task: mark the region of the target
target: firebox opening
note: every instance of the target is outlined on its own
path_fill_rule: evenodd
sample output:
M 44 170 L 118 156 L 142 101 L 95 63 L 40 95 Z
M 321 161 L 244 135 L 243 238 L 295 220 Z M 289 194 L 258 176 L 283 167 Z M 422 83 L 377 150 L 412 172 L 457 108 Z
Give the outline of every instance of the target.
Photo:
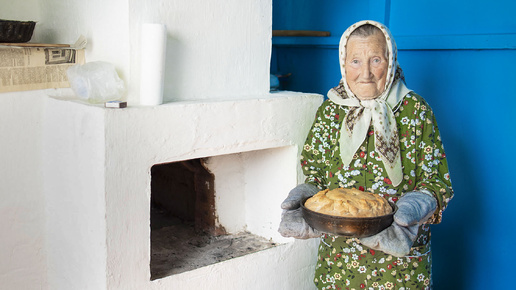
M 184 161 L 154 165 L 151 169 L 151 222 L 151 255 L 150 264 L 151 280 L 157 279 L 191 270 L 254 252 L 274 246 L 274 243 L 245 231 L 234 234 L 227 233 L 226 229 L 218 223 L 215 200 L 215 177 L 206 166 L 206 159 L 193 159 Z

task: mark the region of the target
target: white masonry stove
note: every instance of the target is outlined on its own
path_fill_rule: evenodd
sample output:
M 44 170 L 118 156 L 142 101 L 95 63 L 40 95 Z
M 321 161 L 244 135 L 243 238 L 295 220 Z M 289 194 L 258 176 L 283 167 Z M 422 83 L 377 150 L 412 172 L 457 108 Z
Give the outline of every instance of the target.
M 153 107 L 130 107 L 123 109 L 110 109 L 78 102 L 48 98 L 44 115 L 44 174 L 49 236 L 49 266 L 51 285 L 75 285 L 79 281 L 89 289 L 311 289 L 317 240 L 295 241 L 283 238 L 277 232 L 281 214 L 280 204 L 290 189 L 303 180 L 298 161 L 300 150 L 322 97 L 309 94 L 282 92 L 247 99 L 171 103 Z

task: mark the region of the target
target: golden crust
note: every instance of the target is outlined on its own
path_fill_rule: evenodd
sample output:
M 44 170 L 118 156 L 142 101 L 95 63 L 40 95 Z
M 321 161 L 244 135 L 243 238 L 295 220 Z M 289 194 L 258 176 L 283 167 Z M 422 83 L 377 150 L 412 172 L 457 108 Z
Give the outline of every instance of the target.
M 391 213 L 392 209 L 387 200 L 375 194 L 369 192 L 365 192 L 352 188 L 338 188 L 331 190 L 327 189 L 319 192 L 305 202 L 305 207 L 313 211 L 329 215 L 347 217 L 373 217 L 385 215 Z

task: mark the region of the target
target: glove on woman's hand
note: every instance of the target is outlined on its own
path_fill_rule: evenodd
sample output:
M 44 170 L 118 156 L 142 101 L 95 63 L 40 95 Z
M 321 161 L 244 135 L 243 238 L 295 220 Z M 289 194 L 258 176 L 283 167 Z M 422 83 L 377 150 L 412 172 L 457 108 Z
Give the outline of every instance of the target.
M 300 184 L 290 191 L 288 197 L 281 203 L 281 208 L 287 210 L 293 210 L 299 208 L 303 199 L 314 195 L 320 190 L 316 186 L 309 184 Z
M 301 208 L 298 208 L 294 210 L 284 210 L 282 215 L 282 219 L 278 230 L 280 234 L 284 237 L 291 237 L 299 239 L 304 239 L 315 238 L 320 237 L 322 233 L 308 225 L 304 219 L 302 215 Z
M 363 238 L 359 238 L 362 244 L 376 250 L 380 250 L 388 254 L 393 255 L 397 257 L 402 257 L 408 254 L 417 235 L 418 231 L 418 226 L 416 225 L 406 227 L 398 225 L 395 221 L 393 224 L 381 232 L 375 235 L 369 237 Z
M 411 247 L 417 236 L 419 226 L 432 216 L 437 207 L 437 202 L 435 198 L 428 194 L 414 191 L 405 194 L 397 203 L 398 209 L 394 217 L 394 221 L 392 225 L 383 231 L 370 237 L 360 238 L 361 243 L 371 248 L 399 257 L 406 256 L 409 252 Z
M 282 217 L 278 231 L 283 237 L 292 237 L 300 239 L 316 238 L 323 234 L 308 225 L 303 218 L 300 206 L 303 199 L 312 196 L 320 190 L 316 186 L 308 184 L 301 184 L 291 190 L 287 198 L 282 202 L 281 207 L 283 210 Z
M 414 191 L 404 194 L 396 204 L 398 209 L 394 217 L 395 222 L 402 226 L 409 226 L 417 224 L 420 225 L 427 221 L 434 213 L 437 207 L 437 202 L 435 198 L 429 193 L 425 193 Z

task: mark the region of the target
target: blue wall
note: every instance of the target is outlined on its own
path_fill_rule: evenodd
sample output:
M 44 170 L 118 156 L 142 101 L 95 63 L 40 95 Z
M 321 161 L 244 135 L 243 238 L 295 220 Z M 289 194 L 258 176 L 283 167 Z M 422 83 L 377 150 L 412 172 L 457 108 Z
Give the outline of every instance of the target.
M 360 1 L 274 0 L 273 29 L 329 30 L 333 36 L 325 38 L 297 37 L 293 38 L 275 37 L 271 67 L 273 73 L 293 73 L 283 84 L 284 89 L 324 94 L 339 82 L 338 47 L 339 36 L 350 24 L 363 19 L 379 20 L 389 26 L 398 44 L 400 64 L 404 70 L 408 87 L 420 94 L 430 103 L 437 117 L 449 162 L 455 197 L 444 214 L 442 224 L 433 226 L 434 282 L 435 289 L 516 289 L 512 276 L 512 266 L 516 259 L 514 248 L 516 244 L 516 181 L 516 171 L 512 168 L 516 163 L 516 154 L 512 149 L 516 140 L 514 127 L 516 114 L 516 19 L 513 15 L 516 10 L 516 1 L 447 1 L 443 0 L 423 1 Z

